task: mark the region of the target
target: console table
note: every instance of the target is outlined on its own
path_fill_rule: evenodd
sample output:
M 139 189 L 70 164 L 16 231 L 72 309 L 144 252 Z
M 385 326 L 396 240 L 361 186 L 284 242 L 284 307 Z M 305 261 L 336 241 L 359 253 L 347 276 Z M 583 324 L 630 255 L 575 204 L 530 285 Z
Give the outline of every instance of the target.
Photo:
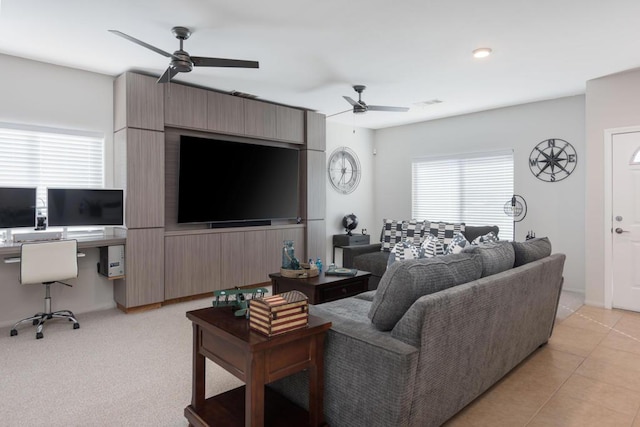
M 308 327 L 292 331 L 269 338 L 250 329 L 248 319 L 235 317 L 228 307 L 208 308 L 187 312 L 186 316 L 193 322 L 193 352 L 192 403 L 185 408 L 185 415 L 191 426 L 240 426 L 251 427 L 274 426 L 306 426 L 319 427 L 324 425 L 323 400 L 324 381 L 323 350 L 325 334 L 332 324 L 310 314 Z M 305 369 L 309 376 L 309 412 L 304 410 L 264 385 Z M 205 399 L 205 356 L 244 382 L 245 386 Z

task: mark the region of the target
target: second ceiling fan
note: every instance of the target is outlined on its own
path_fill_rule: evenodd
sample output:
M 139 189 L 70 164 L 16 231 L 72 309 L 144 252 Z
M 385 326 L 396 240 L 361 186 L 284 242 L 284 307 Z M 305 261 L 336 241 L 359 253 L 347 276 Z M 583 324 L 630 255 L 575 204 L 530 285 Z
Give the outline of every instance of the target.
M 389 106 L 371 105 L 367 105 L 361 98 L 362 93 L 367 87 L 363 85 L 354 85 L 353 88 L 358 94 L 358 101 L 356 101 L 351 98 L 347 96 L 342 97 L 353 106 L 353 113 L 359 114 L 360 113 L 364 113 L 368 111 L 375 111 L 398 112 L 405 112 L 409 111 L 409 107 L 397 107 Z
M 242 60 L 219 58 L 190 56 L 187 52 L 183 50 L 183 42 L 191 36 L 191 31 L 187 27 L 176 26 L 171 30 L 174 35 L 179 41 L 180 45 L 179 49 L 172 54 L 160 49 L 117 30 L 109 30 L 110 32 L 171 59 L 170 65 L 160 78 L 158 79 L 158 83 L 168 83 L 177 73 L 184 72 L 190 72 L 194 66 L 213 67 L 257 68 L 259 68 L 259 63 L 255 61 Z

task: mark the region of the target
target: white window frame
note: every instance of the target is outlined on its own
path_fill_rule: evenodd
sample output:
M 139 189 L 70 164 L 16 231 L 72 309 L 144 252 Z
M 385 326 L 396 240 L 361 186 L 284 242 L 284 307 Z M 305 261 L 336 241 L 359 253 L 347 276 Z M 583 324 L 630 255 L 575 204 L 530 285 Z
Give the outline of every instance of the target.
M 412 218 L 419 220 L 459 222 L 474 226 L 497 225 L 500 231 L 499 235 L 502 240 L 510 240 L 513 236 L 513 219 L 504 212 L 504 203 L 510 202 L 514 192 L 514 151 L 510 150 L 501 150 L 414 158 L 412 162 Z M 479 175 L 474 177 L 474 171 L 458 172 L 450 168 L 467 168 L 476 161 L 490 162 L 491 158 L 503 158 L 502 164 L 507 163 L 510 157 L 510 168 L 495 170 L 486 165 L 486 170 L 478 171 Z M 490 191 L 491 194 L 482 195 L 478 191 L 487 187 L 491 177 L 498 180 L 507 179 L 506 183 L 491 187 L 494 191 Z M 465 206 L 474 206 L 472 211 L 463 211 Z M 465 201 L 465 190 L 470 187 L 468 197 Z M 434 179 L 434 183 L 425 183 L 424 179 Z M 436 176 L 443 185 L 439 186 L 435 182 Z M 469 180 L 474 178 L 475 182 L 471 184 Z M 421 169 L 429 166 L 431 170 Z M 481 163 L 477 166 L 482 167 Z
M 7 123 L 0 122 L 0 187 L 37 187 L 36 204 L 38 216 L 46 215 L 46 201 L 47 187 L 68 188 L 105 188 L 105 162 L 106 158 L 105 147 L 105 137 L 103 133 Z M 98 227 L 78 227 L 78 229 L 94 229 Z

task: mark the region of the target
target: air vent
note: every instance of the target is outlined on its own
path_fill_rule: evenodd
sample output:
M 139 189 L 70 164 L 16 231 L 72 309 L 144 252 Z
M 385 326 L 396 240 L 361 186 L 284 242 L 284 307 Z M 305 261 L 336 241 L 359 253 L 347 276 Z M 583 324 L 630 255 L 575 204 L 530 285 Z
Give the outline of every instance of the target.
M 243 98 L 254 99 L 258 97 L 259 96 L 255 95 L 234 90 L 228 93 L 231 95 L 241 97 Z
M 437 99 L 434 99 L 430 100 L 416 103 L 412 104 L 415 105 L 413 106 L 420 107 L 428 106 L 441 103 L 444 101 Z

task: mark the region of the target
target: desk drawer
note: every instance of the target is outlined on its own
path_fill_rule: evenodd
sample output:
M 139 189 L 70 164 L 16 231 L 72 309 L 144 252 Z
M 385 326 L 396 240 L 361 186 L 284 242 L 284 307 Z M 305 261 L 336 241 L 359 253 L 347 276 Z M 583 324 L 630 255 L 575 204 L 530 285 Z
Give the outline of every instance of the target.
M 325 302 L 332 301 L 351 296 L 367 291 L 367 285 L 366 281 L 359 280 L 353 282 L 336 284 L 330 287 L 323 288 L 320 292 L 321 296 L 320 301 Z

